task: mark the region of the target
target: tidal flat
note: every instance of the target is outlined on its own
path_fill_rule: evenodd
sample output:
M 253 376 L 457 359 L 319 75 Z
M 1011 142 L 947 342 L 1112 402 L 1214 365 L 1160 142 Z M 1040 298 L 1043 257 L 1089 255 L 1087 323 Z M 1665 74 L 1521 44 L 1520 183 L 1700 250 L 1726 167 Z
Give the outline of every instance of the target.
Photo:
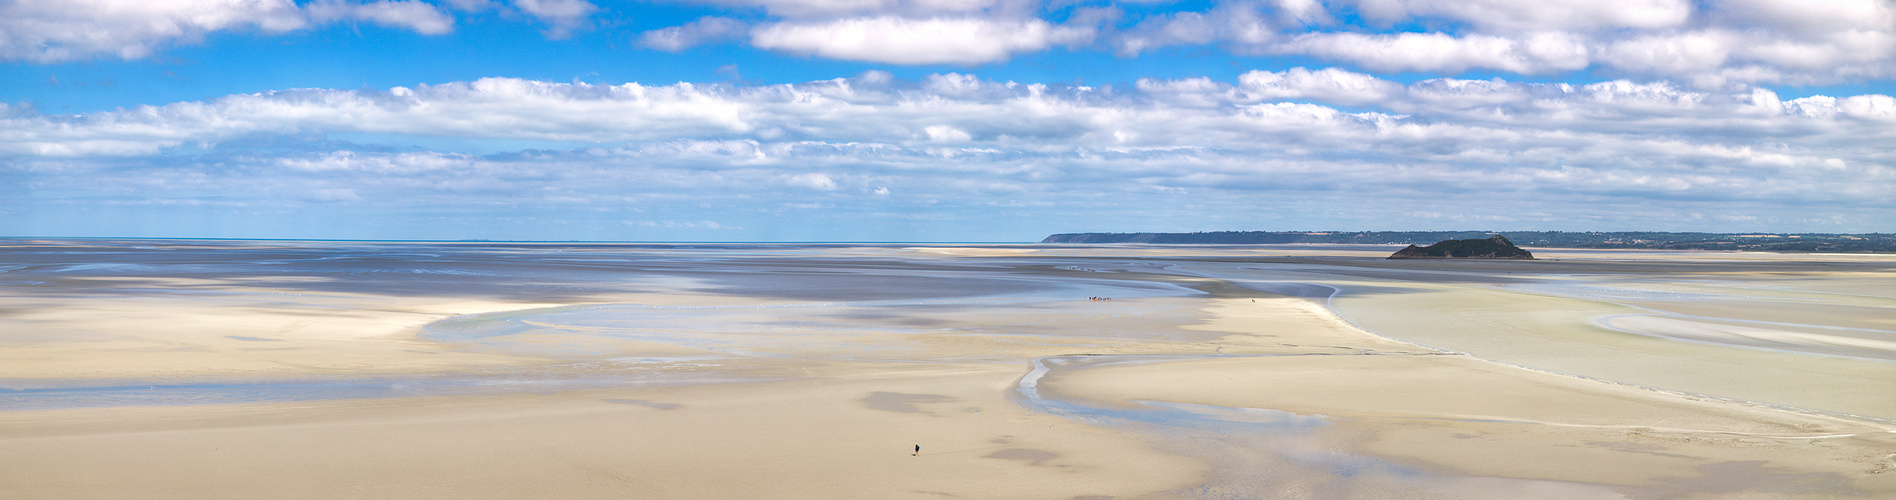
M 545 498 L 1679 498 L 1868 498 L 1896 496 L 1896 256 L 1537 249 L 1535 261 L 1383 260 L 1396 247 L 1340 245 L 1043 245 L 477 243 L 0 239 L 0 498 Z

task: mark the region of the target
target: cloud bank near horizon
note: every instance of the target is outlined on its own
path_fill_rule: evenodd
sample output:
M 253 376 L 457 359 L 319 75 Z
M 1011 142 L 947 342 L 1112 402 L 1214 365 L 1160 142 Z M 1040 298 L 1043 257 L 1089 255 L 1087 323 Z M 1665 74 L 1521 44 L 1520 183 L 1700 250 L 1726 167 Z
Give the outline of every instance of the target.
M 443 222 L 438 237 L 492 237 L 470 222 L 504 206 L 520 227 L 559 228 L 600 239 L 791 239 L 801 225 L 844 225 L 862 230 L 831 239 L 872 239 L 911 224 L 935 228 L 913 238 L 1037 240 L 1040 230 L 1210 230 L 1263 228 L 1352 229 L 1678 229 L 1702 227 L 1840 232 L 1885 230 L 1896 199 L 1896 99 L 1876 94 L 1782 99 L 1767 89 L 1722 93 L 1623 80 L 1581 85 L 1442 78 L 1405 84 L 1337 68 L 1245 72 L 1237 80 L 1143 79 L 1127 88 L 1004 82 L 951 72 L 905 81 L 880 72 L 798 84 L 595 85 L 502 78 L 378 90 L 297 89 L 72 115 L 49 115 L 21 106 L 0 107 L 0 170 L 13 227 L 53 227 L 43 213 L 209 211 L 243 218 L 359 213 Z

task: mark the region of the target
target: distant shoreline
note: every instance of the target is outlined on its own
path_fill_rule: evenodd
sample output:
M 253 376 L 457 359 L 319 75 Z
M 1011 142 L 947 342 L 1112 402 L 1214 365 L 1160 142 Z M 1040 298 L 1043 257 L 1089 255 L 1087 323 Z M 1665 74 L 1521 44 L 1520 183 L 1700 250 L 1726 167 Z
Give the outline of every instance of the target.
M 234 244 L 252 243 L 365 244 L 418 244 L 512 246 L 534 247 L 568 245 L 593 246 L 714 247 L 725 246 L 969 246 L 1029 248 L 1047 244 L 1251 245 L 1366 245 L 1383 246 L 1426 245 L 1444 240 L 1484 238 L 1500 233 L 1522 247 L 1608 250 L 1678 250 L 1807 253 L 1876 254 L 1896 253 L 1896 233 L 1748 233 L 1453 231 L 1406 232 L 1388 231 L 1346 232 L 1302 232 L 1231 231 L 1187 233 L 1059 233 L 1037 241 L 708 241 L 616 240 L 484 240 L 261 238 L 168 237 L 0 236 L 0 242 L 126 242 Z
M 1682 232 L 1445 231 L 1222 231 L 1185 233 L 1065 233 L 1050 235 L 1039 243 L 1103 244 L 1118 243 L 1238 245 L 1251 244 L 1330 244 L 1425 245 L 1447 240 L 1485 238 L 1499 234 L 1522 246 L 1552 248 L 1760 251 L 1810 253 L 1896 253 L 1896 233 L 1718 233 Z

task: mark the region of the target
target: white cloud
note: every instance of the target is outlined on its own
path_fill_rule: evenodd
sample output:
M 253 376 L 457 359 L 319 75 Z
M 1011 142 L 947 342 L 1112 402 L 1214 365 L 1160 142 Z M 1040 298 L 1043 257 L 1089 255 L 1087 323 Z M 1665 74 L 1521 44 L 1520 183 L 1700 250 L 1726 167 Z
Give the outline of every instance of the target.
M 1540 76 L 1598 69 L 1607 74 L 1675 79 L 1703 89 L 1729 89 L 1771 83 L 1818 85 L 1896 77 L 1896 6 L 1881 0 L 1844 0 L 1816 3 L 1791 0 L 1728 0 L 1700 3 L 1683 0 L 1554 0 L 1534 3 L 1503 0 L 1360 0 L 1319 5 L 1253 0 L 1226 0 L 1205 11 L 1154 14 L 1123 32 L 1108 35 L 1118 53 L 1130 57 L 1165 46 L 1214 44 L 1241 54 L 1310 56 L 1379 72 L 1457 73 L 1481 70 Z M 1327 9 L 1354 10 L 1362 24 L 1351 26 L 1328 14 Z M 1415 31 L 1389 30 L 1392 26 L 1417 27 Z
M 1888 31 L 1896 26 L 1896 10 L 1889 2 L 1876 0 L 1830 0 L 1818 2 L 1795 0 L 1718 0 L 1713 3 L 1715 16 L 1741 24 L 1765 27 L 1806 35 L 1822 35 L 1836 32 L 1857 30 Z
M 948 143 L 960 143 L 972 140 L 972 136 L 968 133 L 952 126 L 942 125 L 933 125 L 924 128 L 925 133 L 929 140 L 933 142 Z
M 1279 16 L 1287 24 L 1316 25 L 1324 25 L 1332 22 L 1332 18 L 1323 4 L 1317 0 L 1273 0 Z
M 474 163 L 478 159 L 469 155 L 426 152 L 418 153 L 401 153 L 381 155 L 361 154 L 351 151 L 336 151 L 316 156 L 280 158 L 276 163 L 279 167 L 304 172 L 349 172 L 390 175 L 408 175 L 446 173 L 464 169 Z
M 150 57 L 169 45 L 198 43 L 209 33 L 221 31 L 252 31 L 269 34 L 305 29 L 317 24 L 341 21 L 360 21 L 437 36 L 454 31 L 454 19 L 431 4 L 415 0 L 389 0 L 369 2 L 342 0 L 316 0 L 301 8 L 289 0 L 23 0 L 0 3 L 0 59 L 27 60 L 47 63 L 107 56 L 130 60 Z
M 1624 72 L 1658 75 L 1686 80 L 1701 88 L 1720 88 L 1732 85 L 1778 82 L 1800 84 L 1827 84 L 1853 78 L 1882 78 L 1892 75 L 1891 63 L 1896 54 L 1896 25 L 1885 31 L 1846 31 L 1829 33 L 1814 37 L 1798 38 L 1788 33 L 1710 29 L 1632 37 L 1602 45 L 1598 50 L 1599 61 Z
M 1693 10 L 1689 0 L 1546 0 L 1531 2 L 1507 0 L 1396 0 L 1360 2 L 1366 12 L 1379 22 L 1392 23 L 1414 18 L 1444 18 L 1466 23 L 1486 30 L 1506 32 L 1532 32 L 1552 30 L 1584 30 L 1630 28 L 1637 29 L 1660 29 L 1676 27 L 1687 22 Z
M 947 73 L 943 74 L 931 74 L 924 78 L 922 82 L 925 89 L 931 92 L 944 95 L 958 97 L 972 97 L 985 91 L 1004 90 L 1008 87 L 983 80 L 972 74 Z
M 356 3 L 343 0 L 318 0 L 308 4 L 305 8 L 311 18 L 318 21 L 359 20 L 389 27 L 407 28 L 421 34 L 436 35 L 453 32 L 454 19 L 430 4 L 413 0 L 380 1 L 369 3 Z
M 1145 78 L 1135 81 L 1135 88 L 1145 95 L 1157 100 L 1171 105 L 1193 107 L 1213 107 L 1226 105 L 1232 102 L 1231 86 L 1222 82 L 1217 82 L 1205 77 L 1165 80 Z
M 1244 48 L 1254 49 L 1281 38 L 1282 30 L 1300 26 L 1292 20 L 1288 23 L 1280 17 L 1274 17 L 1261 10 L 1263 6 L 1248 2 L 1235 1 L 1221 3 L 1207 12 L 1176 12 L 1150 17 L 1111 40 L 1119 54 L 1126 56 L 1132 56 L 1165 46 L 1222 43 Z
M 1007 21 L 972 17 L 913 19 L 894 17 L 860 17 L 818 22 L 783 22 L 760 26 L 752 31 L 751 43 L 756 47 L 840 59 L 899 64 L 972 64 L 1003 61 L 1015 53 L 1042 50 L 1054 45 L 1086 42 L 1092 35 L 1091 30 L 1056 26 L 1041 20 Z
M 1616 77 L 1675 80 L 1696 89 L 1741 90 L 1760 84 L 1822 85 L 1896 78 L 1896 5 L 1884 0 L 1793 1 L 1789 0 L 1551 0 L 1536 2 L 1491 0 L 1220 0 L 1207 10 L 1127 15 L 1115 5 L 1061 7 L 1029 0 L 685 0 L 738 11 L 639 34 L 634 41 L 643 47 L 672 51 L 747 37 L 754 47 L 823 58 L 896 64 L 985 64 L 1064 46 L 1076 50 L 1106 48 L 1128 58 L 1171 46 L 1212 45 L 1241 55 L 1310 57 L 1365 71 L 1446 75 L 1483 71 L 1539 76 L 1585 72 Z M 453 32 L 457 15 L 525 19 L 545 24 L 547 37 L 563 38 L 590 27 L 602 8 L 585 0 L 313 0 L 300 7 L 291 0 L 70 0 L 22 0 L 0 3 L 0 59 L 57 62 L 102 57 L 147 58 L 172 45 L 197 43 L 215 31 L 269 35 L 337 22 L 360 22 L 436 35 Z
M 785 18 L 807 20 L 831 19 L 869 15 L 888 15 L 908 17 L 928 17 L 942 15 L 965 15 L 983 13 L 1003 16 L 1018 17 L 1035 13 L 1041 3 L 1018 0 L 691 0 L 703 3 L 748 7 L 761 7 L 771 15 Z
M 1881 122 L 1885 125 L 1896 121 L 1896 99 L 1886 95 L 1861 95 L 1847 97 L 1841 101 L 1838 106 L 1842 112 L 1850 117 Z
M 457 10 L 468 12 L 482 12 L 496 8 L 495 0 L 445 0 L 448 5 Z
M 1523 83 L 1500 80 L 1430 79 L 1403 86 L 1357 73 L 1329 68 L 1248 73 L 1234 81 L 1194 78 L 1144 81 L 1132 90 L 998 82 L 955 73 L 904 82 L 881 74 L 792 85 L 595 85 L 502 79 L 376 91 L 306 89 L 68 116 L 0 106 L 0 185 L 32 187 L 0 192 L 0 203 L 30 213 L 75 204 L 154 207 L 241 206 L 248 212 L 322 213 L 330 205 L 443 227 L 463 212 L 475 227 L 492 227 L 496 212 L 562 218 L 586 216 L 619 229 L 684 230 L 734 226 L 760 228 L 750 239 L 808 238 L 799 223 L 858 232 L 822 238 L 886 239 L 890 227 L 934 228 L 951 220 L 968 219 L 967 239 L 1015 224 L 1062 230 L 1073 220 L 1111 219 L 1115 230 L 1175 229 L 1178 219 L 1205 225 L 1186 229 L 1244 229 L 1291 219 L 1309 227 L 1403 224 L 1400 213 L 1450 213 L 1514 221 L 1532 228 L 1589 229 L 1594 225 L 1684 230 L 1677 218 L 1693 212 L 1749 217 L 1781 229 L 1879 231 L 1896 205 L 1896 100 L 1882 94 L 1781 99 L 1771 92 L 1707 92 L 1665 82 L 1612 81 L 1589 85 Z M 528 139 L 563 142 L 477 156 L 429 146 L 446 137 L 489 143 Z M 1353 112 L 1326 105 L 1381 93 L 1375 112 Z M 1483 193 L 1480 208 L 1441 201 L 1440 193 Z M 1825 223 L 1782 222 L 1784 212 Z M 0 228 L 21 228 L 20 219 L 0 217 Z M 367 144 L 328 142 L 323 134 Z M 566 227 L 541 220 L 533 228 Z
M 1606 46 L 1602 52 L 1603 58 L 1617 67 L 1635 71 L 1666 74 L 1703 73 L 1713 71 L 1728 64 L 1735 48 L 1746 41 L 1738 34 L 1720 31 L 1699 31 L 1629 38 Z
M 82 59 L 102 54 L 127 59 L 146 58 L 164 46 L 175 43 L 196 43 L 207 33 L 223 30 L 253 29 L 264 32 L 281 32 L 303 28 L 308 24 L 302 12 L 289 0 L 233 0 L 219 1 L 173 0 L 118 1 L 112 0 L 26 0 L 0 3 L 0 58 L 49 62 Z
M 569 37 L 573 32 L 590 27 L 588 18 L 598 10 L 597 6 L 585 0 L 513 0 L 514 7 L 538 19 L 549 26 L 543 33 L 550 38 L 560 39 Z
M 1523 74 L 1539 74 L 1584 69 L 1589 65 L 1588 50 L 1581 40 L 1560 33 L 1544 32 L 1521 38 L 1475 35 L 1456 36 L 1440 33 L 1367 34 L 1353 33 L 1313 33 L 1301 35 L 1267 50 L 1288 53 L 1316 55 L 1330 59 L 1351 62 L 1377 71 L 1438 71 L 1454 73 L 1472 69 L 1491 69 Z
M 1573 90 L 1571 85 L 1536 87 L 1511 83 L 1501 80 L 1474 80 L 1446 78 L 1421 81 L 1408 86 L 1406 90 L 1407 104 L 1425 106 L 1443 110 L 1492 109 L 1514 106 L 1529 102 L 1548 94 L 1555 94 L 1556 98 Z
M 1299 66 L 1282 72 L 1251 71 L 1239 76 L 1239 89 L 1252 99 L 1274 100 L 1289 99 L 1308 99 L 1346 105 L 1359 105 L 1379 103 L 1402 91 L 1402 86 L 1397 83 L 1380 79 L 1370 75 L 1333 68 L 1325 68 L 1314 72 Z
M 813 140 L 920 146 L 945 143 L 970 144 L 1003 152 L 1102 147 L 1221 148 L 1250 143 L 1249 131 L 1295 125 L 1335 143 L 1392 144 L 1382 139 L 1426 132 L 1454 142 L 1477 141 L 1480 134 L 1517 137 L 1543 130 L 1571 136 L 1627 133 L 1614 140 L 1641 141 L 1652 135 L 1740 140 L 1777 135 L 1784 126 L 1846 136 L 1881 137 L 1885 132 L 1855 129 L 1857 120 L 1889 120 L 1896 108 L 1888 96 L 1809 97 L 1785 101 L 1768 92 L 1719 93 L 1686 90 L 1665 82 L 1612 81 L 1582 86 L 1453 79 L 1426 80 L 1406 86 L 1347 70 L 1294 68 L 1281 72 L 1251 71 L 1231 83 L 1203 78 L 1139 81 L 1134 92 L 1107 94 L 1085 87 L 1056 87 L 987 81 L 966 74 L 937 74 L 912 83 L 893 82 L 883 74 L 794 85 L 595 85 L 496 78 L 378 92 L 312 89 L 228 96 L 223 99 L 66 116 L 39 115 L 26 108 L 0 106 L 0 153 L 45 156 L 145 155 L 249 136 L 303 131 L 559 141 L 584 143 L 716 138 L 773 142 Z M 770 162 L 770 152 L 742 142 L 723 147 L 731 157 Z M 343 155 L 296 168 L 369 169 L 354 156 Z M 1399 114 L 1342 112 L 1330 106 L 1281 102 L 1304 101 L 1350 105 L 1373 104 Z M 436 168 L 421 156 L 371 168 Z M 1374 141 L 1352 134 L 1372 133 Z
M 172 45 L 200 43 L 209 33 L 228 31 L 276 34 L 337 22 L 363 22 L 430 35 L 453 33 L 456 19 L 435 4 L 420 0 L 313 0 L 300 7 L 292 0 L 19 0 L 0 2 L 0 59 L 35 61 L 45 63 L 86 59 L 103 56 L 131 59 L 147 58 Z M 590 26 L 590 17 L 600 9 L 586 0 L 513 0 L 511 9 L 547 25 L 545 36 L 559 39 Z M 477 13 L 498 9 L 493 0 L 445 0 L 447 5 L 462 12 Z
M 815 173 L 802 173 L 790 177 L 785 181 L 791 185 L 824 191 L 833 191 L 838 189 L 838 184 L 829 176 L 825 174 Z
M 621 222 L 628 226 L 647 228 L 680 229 L 738 230 L 744 230 L 744 227 L 733 226 L 709 220 L 700 221 L 650 220 L 627 220 Z
M 749 32 L 749 27 L 743 22 L 728 18 L 707 16 L 683 25 L 644 32 L 639 36 L 639 44 L 648 48 L 676 52 L 700 45 L 740 39 Z
M 1234 82 L 1199 78 L 1145 81 L 1114 92 L 1072 86 L 1020 85 L 949 73 L 906 83 L 879 75 L 787 85 L 595 85 L 499 79 L 388 90 L 296 90 L 69 116 L 49 116 L 14 107 L 0 108 L 0 154 L 11 157 L 0 181 L 36 184 L 51 192 L 150 193 L 149 198 L 188 198 L 191 192 L 253 193 L 315 203 L 375 204 L 390 199 L 449 200 L 475 193 L 563 206 L 611 196 L 688 200 L 711 193 L 747 193 L 766 198 L 734 204 L 818 203 L 848 207 L 857 196 L 907 203 L 948 196 L 999 204 L 1002 194 L 1158 196 L 1188 191 L 1194 198 L 1260 191 L 1348 197 L 1349 193 L 1484 192 L 1528 202 L 1720 203 L 1783 207 L 1820 204 L 1830 210 L 1896 209 L 1896 158 L 1886 147 L 1896 139 L 1896 99 L 1881 94 L 1783 99 L 1768 91 L 1707 92 L 1664 82 L 1609 81 L 1585 86 L 1435 78 L 1405 86 L 1343 69 L 1246 72 Z M 386 153 L 351 147 L 304 152 L 249 148 L 246 137 L 337 133 L 398 148 L 415 147 L 405 137 L 562 141 L 564 145 L 484 157 L 438 150 Z M 1355 113 L 1319 103 L 1373 103 L 1380 111 Z M 165 167 L 99 171 L 121 163 Z

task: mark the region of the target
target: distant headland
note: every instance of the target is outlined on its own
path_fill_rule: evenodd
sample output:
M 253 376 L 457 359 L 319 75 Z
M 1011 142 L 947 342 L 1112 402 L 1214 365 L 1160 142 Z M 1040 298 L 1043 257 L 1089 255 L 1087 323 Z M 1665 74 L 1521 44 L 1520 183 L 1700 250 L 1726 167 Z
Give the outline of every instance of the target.
M 1429 244 L 1446 240 L 1487 239 L 1497 235 L 1520 245 L 1549 248 L 1591 248 L 1853 253 L 1896 253 L 1896 233 L 1833 234 L 1829 233 L 1735 233 L 1645 232 L 1417 231 L 1282 231 L 1224 231 L 1185 233 L 1067 233 L 1048 236 L 1040 243 L 1092 243 L 1201 244 L 1361 244 L 1410 245 Z

